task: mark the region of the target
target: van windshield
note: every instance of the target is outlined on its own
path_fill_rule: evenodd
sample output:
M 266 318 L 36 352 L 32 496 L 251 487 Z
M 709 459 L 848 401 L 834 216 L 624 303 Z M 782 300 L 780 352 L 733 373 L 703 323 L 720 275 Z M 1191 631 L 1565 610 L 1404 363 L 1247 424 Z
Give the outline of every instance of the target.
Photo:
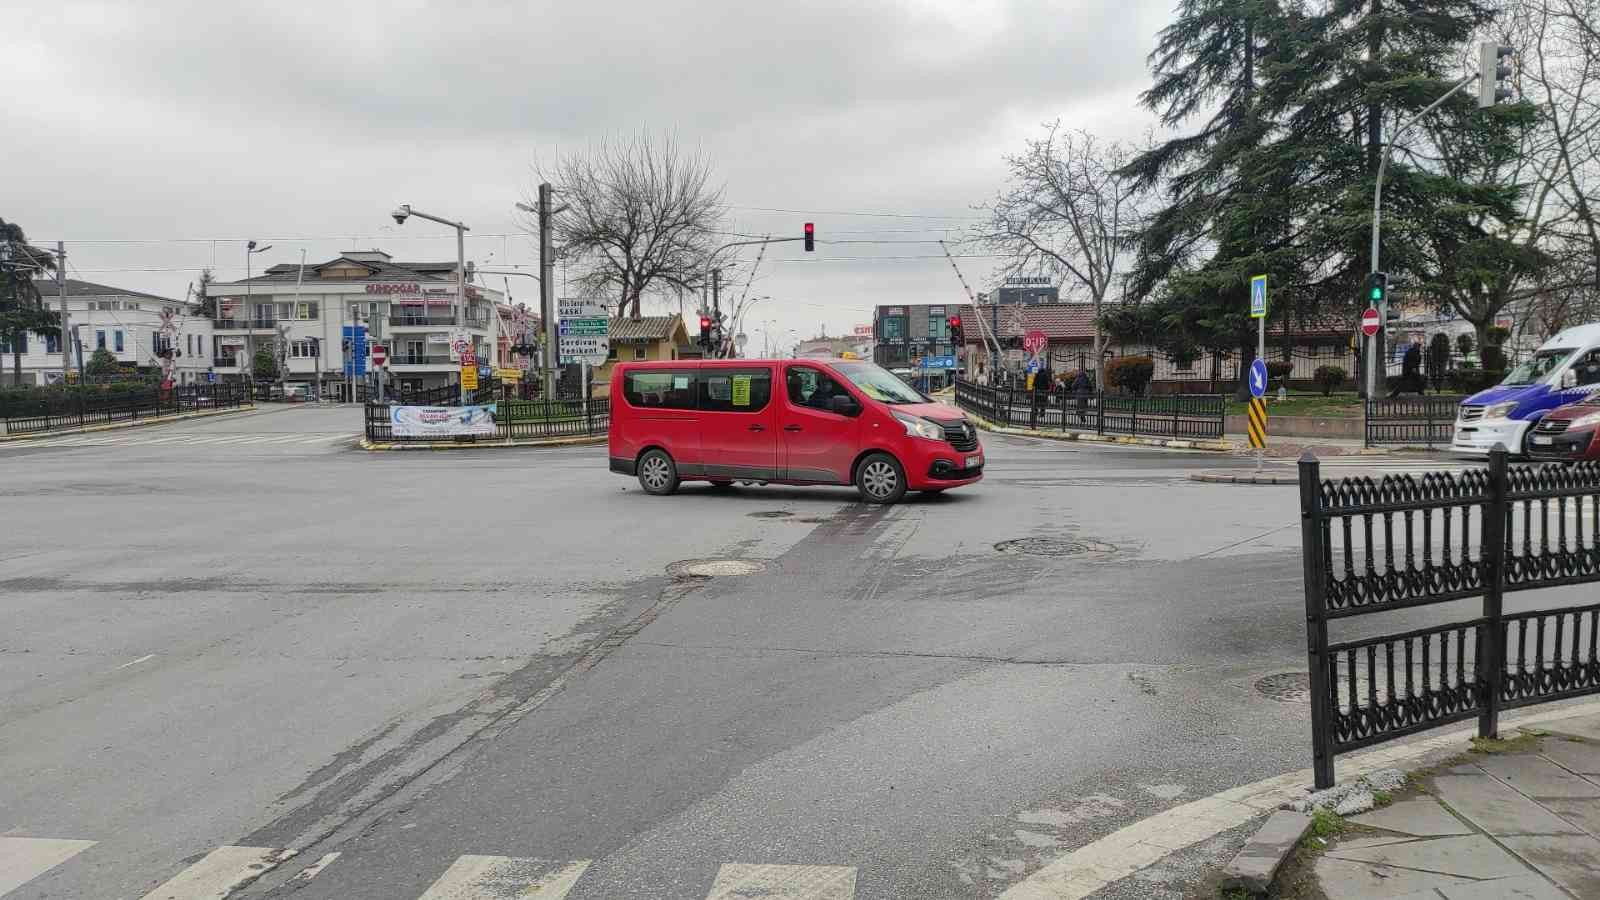
M 1540 349 L 1531 357 L 1524 361 L 1509 372 L 1501 384 L 1506 385 L 1530 385 L 1541 381 L 1573 356 L 1577 351 L 1572 348 Z
M 835 368 L 868 397 L 892 405 L 916 404 L 932 402 L 928 398 L 882 367 L 868 362 L 833 363 Z

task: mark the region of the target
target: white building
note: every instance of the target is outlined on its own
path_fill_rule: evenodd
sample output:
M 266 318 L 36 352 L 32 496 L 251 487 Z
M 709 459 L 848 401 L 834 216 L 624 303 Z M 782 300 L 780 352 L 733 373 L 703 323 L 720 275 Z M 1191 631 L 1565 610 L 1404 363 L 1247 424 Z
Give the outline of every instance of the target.
M 164 311 L 169 311 L 176 330 L 172 340 L 175 366 L 173 380 L 179 384 L 204 383 L 211 365 L 212 322 L 199 315 L 195 305 L 166 297 L 67 278 L 66 287 L 69 327 L 77 342 L 71 368 L 78 373 L 80 360 L 86 366 L 97 349 L 107 349 L 123 367 L 160 371 L 161 361 L 156 355 Z M 15 348 L 0 338 L 0 386 L 13 383 L 13 352 L 21 350 L 23 386 L 59 382 L 64 364 L 60 339 L 30 334 Z M 52 279 L 40 279 L 36 283 L 48 309 L 59 311 L 61 287 Z
M 388 351 L 389 388 L 399 390 L 422 390 L 456 383 L 462 364 L 450 353 L 453 336 L 470 342 L 481 365 L 500 365 L 499 318 L 493 311 L 501 293 L 468 283 L 462 312 L 454 312 L 455 262 L 396 262 L 381 250 L 351 251 L 320 264 L 274 264 L 260 275 L 239 282 L 209 284 L 206 295 L 217 298 L 214 369 L 226 380 L 249 375 L 252 356 L 262 348 L 276 348 L 281 333 L 287 344 L 287 382 L 313 384 L 320 368 L 325 392 L 342 383 L 347 361 L 354 363 L 357 349 L 345 347 L 346 327 L 365 327 L 368 344 L 381 343 Z

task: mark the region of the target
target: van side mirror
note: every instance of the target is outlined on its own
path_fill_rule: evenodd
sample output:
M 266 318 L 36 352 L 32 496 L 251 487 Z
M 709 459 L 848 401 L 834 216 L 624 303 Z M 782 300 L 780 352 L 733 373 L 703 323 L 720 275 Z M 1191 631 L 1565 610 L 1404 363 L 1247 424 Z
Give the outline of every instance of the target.
M 856 415 L 859 411 L 859 406 L 853 397 L 846 395 L 834 395 L 830 401 L 830 411 L 843 415 Z
M 1561 383 L 1562 388 L 1572 388 L 1578 386 L 1578 378 L 1576 370 L 1570 368 L 1562 374 Z

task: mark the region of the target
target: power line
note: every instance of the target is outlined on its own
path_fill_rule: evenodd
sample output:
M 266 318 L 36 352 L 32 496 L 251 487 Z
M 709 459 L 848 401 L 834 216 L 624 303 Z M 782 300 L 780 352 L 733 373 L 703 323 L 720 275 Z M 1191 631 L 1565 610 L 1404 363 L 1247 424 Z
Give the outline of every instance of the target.
M 985 218 L 980 216 L 959 216 L 905 213 L 825 210 L 762 207 L 734 205 L 730 204 L 727 208 L 766 212 L 814 215 L 830 215 L 895 218 L 965 221 L 973 221 Z

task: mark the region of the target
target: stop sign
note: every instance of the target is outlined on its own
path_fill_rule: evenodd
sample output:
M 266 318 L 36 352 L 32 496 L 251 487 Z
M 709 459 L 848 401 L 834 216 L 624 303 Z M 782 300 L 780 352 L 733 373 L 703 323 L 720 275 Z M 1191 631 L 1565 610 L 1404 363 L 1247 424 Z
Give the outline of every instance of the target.
M 1380 326 L 1380 312 L 1375 308 L 1367 308 L 1363 314 L 1361 320 L 1361 330 L 1364 335 L 1370 337 L 1378 333 Z
M 386 364 L 387 352 L 385 347 L 380 344 L 374 344 L 371 348 L 370 353 L 373 364 L 380 367 Z
M 1023 349 L 1033 355 L 1048 346 L 1049 340 L 1048 335 L 1044 332 L 1040 330 L 1030 330 L 1024 335 L 1023 342 Z

